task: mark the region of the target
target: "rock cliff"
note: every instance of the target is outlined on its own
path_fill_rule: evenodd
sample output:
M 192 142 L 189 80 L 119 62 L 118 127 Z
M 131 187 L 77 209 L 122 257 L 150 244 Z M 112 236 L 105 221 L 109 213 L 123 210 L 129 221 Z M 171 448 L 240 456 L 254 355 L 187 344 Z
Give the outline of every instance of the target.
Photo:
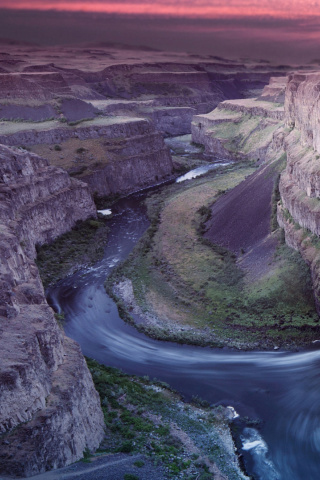
M 276 104 L 255 99 L 241 99 L 239 100 L 230 100 L 220 103 L 217 108 L 208 114 L 194 116 L 192 123 L 192 138 L 194 142 L 204 145 L 206 154 L 211 155 L 217 158 L 234 160 L 245 159 L 264 161 L 273 157 L 280 152 L 281 146 L 277 140 L 282 128 L 284 114 L 283 107 Z
M 320 228 L 320 143 L 319 131 L 320 107 L 319 101 L 320 73 L 305 74 L 301 73 L 295 73 L 288 76 L 285 98 L 285 120 L 287 128 L 284 140 L 284 146 L 287 153 L 287 169 L 282 173 L 279 186 L 281 201 L 278 206 L 278 222 L 284 229 L 287 244 L 299 251 L 311 269 L 313 283 L 317 308 L 320 314 L 320 244 L 319 240 Z
M 287 81 L 287 77 L 283 77 L 271 77 L 268 85 L 265 86 L 263 90 L 259 99 L 265 101 L 270 101 L 276 103 L 283 104 L 285 99 L 285 93 Z
M 72 175 L 78 177 L 89 185 L 91 192 L 101 196 L 117 193 L 127 193 L 162 180 L 172 175 L 173 165 L 169 151 L 164 142 L 162 135 L 154 129 L 153 124 L 143 118 L 117 117 L 103 117 L 83 122 L 78 126 L 64 125 L 57 121 L 41 122 L 32 125 L 25 123 L 21 125 L 8 122 L 2 122 L 2 133 L 0 137 L 0 142 L 7 145 L 23 145 L 48 158 L 53 165 L 61 166 Z M 59 145 L 58 149 L 53 148 L 54 143 Z
M 0 472 L 4 474 L 30 476 L 54 467 L 63 466 L 81 458 L 85 448 L 96 449 L 103 436 L 103 419 L 98 396 L 78 345 L 65 337 L 46 301 L 43 289 L 34 260 L 36 244 L 50 241 L 73 226 L 76 221 L 96 215 L 95 208 L 86 185 L 69 177 L 67 173 L 49 165 L 47 160 L 18 149 L 0 146 L 0 223 L 1 227 L 0 252 L 1 260 L 0 355 L 1 359 L 0 392 Z

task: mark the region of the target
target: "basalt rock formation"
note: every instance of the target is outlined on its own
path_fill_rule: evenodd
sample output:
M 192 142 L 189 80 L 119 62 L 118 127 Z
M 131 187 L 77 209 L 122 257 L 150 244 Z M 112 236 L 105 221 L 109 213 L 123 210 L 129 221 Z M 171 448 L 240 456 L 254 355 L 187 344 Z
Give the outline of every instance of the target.
M 19 149 L 0 146 L 0 218 L 1 228 L 0 251 L 1 260 L 0 355 L 0 472 L 4 474 L 28 476 L 79 460 L 86 448 L 92 450 L 98 447 L 103 435 L 103 419 L 99 399 L 79 347 L 76 343 L 65 337 L 46 301 L 40 278 L 34 261 L 36 253 L 35 246 L 52 240 L 72 227 L 76 221 L 96 216 L 96 211 L 86 184 L 69 177 L 63 170 L 50 166 L 47 160 Z
M 148 120 L 141 118 L 114 118 L 104 117 L 83 122 L 78 126 L 64 125 L 57 121 L 35 123 L 30 129 L 30 124 L 12 124 L 4 121 L 0 138 L 0 143 L 7 145 L 22 145 L 47 158 L 55 165 L 63 167 L 68 173 L 79 178 L 88 184 L 92 194 L 103 196 L 118 193 L 126 193 L 160 181 L 171 175 L 173 168 L 171 157 L 161 134 L 155 130 L 153 126 Z
M 268 85 L 265 86 L 259 98 L 261 100 L 266 101 L 270 101 L 274 103 L 283 104 L 285 99 L 285 92 L 287 81 L 287 77 L 283 77 L 271 77 Z
M 299 251 L 310 266 L 311 270 L 317 308 L 320 314 L 320 273 L 319 269 L 320 257 L 319 243 L 320 227 L 320 164 L 319 160 L 320 156 L 319 118 L 320 118 L 319 102 L 320 74 L 316 73 L 305 74 L 296 73 L 289 76 L 286 90 L 285 107 L 286 136 L 284 143 L 287 154 L 287 166 L 281 177 L 279 188 L 281 197 L 281 201 L 278 206 L 278 222 L 284 228 L 286 241 L 289 245 Z
M 262 162 L 272 158 L 279 153 L 279 143 L 277 139 L 280 134 L 283 123 L 284 113 L 283 106 L 254 98 L 252 99 L 228 100 L 220 103 L 216 109 L 209 113 L 204 115 L 197 115 L 193 117 L 192 128 L 192 138 L 194 142 L 204 145 L 206 154 L 214 156 L 215 158 L 236 160 L 249 159 Z
M 6 56 L 1 60 L 0 87 L 0 144 L 22 146 L 49 159 L 51 164 L 64 168 L 72 175 L 88 183 L 92 193 L 102 196 L 117 193 L 127 193 L 168 178 L 173 174 L 173 165 L 168 151 L 163 141 L 163 136 L 190 134 L 192 117 L 197 114 L 206 114 L 226 99 L 245 98 L 260 95 L 272 75 L 278 90 L 277 76 L 283 75 L 283 67 L 252 63 L 245 64 L 208 56 L 192 56 L 185 54 L 167 54 L 160 52 L 135 51 L 102 46 L 83 48 L 26 48 L 7 45 Z M 270 115 L 265 123 L 277 119 Z

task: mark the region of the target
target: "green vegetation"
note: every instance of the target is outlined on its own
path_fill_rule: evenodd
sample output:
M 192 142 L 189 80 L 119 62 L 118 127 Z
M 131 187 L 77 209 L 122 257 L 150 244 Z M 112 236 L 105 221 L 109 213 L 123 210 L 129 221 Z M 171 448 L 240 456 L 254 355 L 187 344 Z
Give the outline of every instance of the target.
M 87 448 L 86 448 L 83 453 L 83 458 L 80 460 L 84 463 L 90 463 L 92 455 L 91 454 L 90 450 Z
M 274 184 L 271 201 L 272 210 L 271 213 L 271 231 L 273 232 L 277 230 L 278 228 L 277 213 L 277 209 L 278 201 L 279 203 L 281 197 L 280 196 L 279 185 L 281 172 L 285 169 L 286 165 L 287 156 L 285 152 L 282 155 L 276 163 L 275 167 L 278 173 L 277 177 Z
M 145 456 L 133 463 L 134 467 L 141 468 L 148 462 L 162 466 L 169 478 L 194 479 L 212 470 L 214 464 L 231 480 L 239 480 L 241 474 L 232 461 L 233 454 L 228 453 L 224 445 L 225 436 L 229 435 L 228 421 L 225 415 L 223 407 L 195 407 L 191 404 L 183 403 L 179 395 L 162 382 L 155 380 L 151 381 L 146 377 L 130 376 L 114 368 L 102 366 L 93 360 L 87 358 L 87 363 L 93 378 L 96 388 L 99 393 L 106 426 L 106 434 L 98 453 L 113 453 L 120 452 L 132 454 L 140 453 Z
M 157 325 L 138 325 L 139 329 L 156 338 L 196 344 L 218 346 L 227 345 L 243 348 L 272 348 L 276 346 L 289 346 L 312 341 L 318 317 L 315 310 L 309 269 L 299 255 L 280 243 L 280 231 L 273 234 L 279 237 L 279 245 L 275 255 L 270 260 L 268 271 L 251 279 L 244 275 L 235 255 L 227 250 L 210 242 L 202 237 L 210 212 L 209 206 L 228 189 L 233 187 L 253 171 L 249 168 L 231 167 L 222 175 L 213 173 L 208 177 L 195 181 L 182 189 L 176 186 L 169 187 L 160 194 L 151 194 L 146 202 L 151 223 L 150 227 L 128 260 L 116 270 L 107 283 L 108 292 L 112 291 L 112 284 L 128 277 L 132 282 L 136 300 L 142 312 L 149 313 L 158 319 Z M 130 316 L 124 303 L 118 298 L 120 313 L 130 322 Z M 286 160 L 283 156 L 277 168 Z
M 86 221 L 78 221 L 72 230 L 60 236 L 53 243 L 35 247 L 37 250 L 37 257 L 36 261 L 42 281 L 45 287 L 56 282 L 81 266 L 87 264 L 91 264 L 96 262 L 102 258 L 108 234 L 108 228 L 105 221 L 90 219 Z
M 214 138 L 223 140 L 223 147 L 236 157 L 242 157 L 257 152 L 257 156 L 260 149 L 266 149 L 272 140 L 273 133 L 281 126 L 283 122 L 271 119 L 258 115 L 253 115 L 249 112 L 245 113 L 229 110 L 217 108 L 214 113 L 207 116 L 212 119 L 226 120 L 214 123 L 208 127 L 207 133 Z M 274 109 L 271 101 L 268 109 Z M 250 99 L 245 101 L 250 103 Z M 259 106 L 259 101 L 256 106 Z

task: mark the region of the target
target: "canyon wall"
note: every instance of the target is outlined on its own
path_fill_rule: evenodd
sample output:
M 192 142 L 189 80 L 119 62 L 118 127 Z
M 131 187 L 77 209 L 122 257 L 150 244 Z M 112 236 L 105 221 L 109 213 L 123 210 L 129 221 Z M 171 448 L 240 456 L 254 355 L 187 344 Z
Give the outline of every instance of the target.
M 205 148 L 205 153 L 219 159 L 239 160 L 248 159 L 262 162 L 272 159 L 281 152 L 282 147 L 277 140 L 282 131 L 284 111 L 282 106 L 271 102 L 262 101 L 254 98 L 252 99 L 227 100 L 219 104 L 217 108 L 208 114 L 194 116 L 192 123 L 192 138 L 195 143 L 202 144 Z
M 13 475 L 28 476 L 71 463 L 81 458 L 86 447 L 92 450 L 98 447 L 103 435 L 103 419 L 98 396 L 78 345 L 65 337 L 46 301 L 43 289 L 35 263 L 35 244 L 50 241 L 71 228 L 76 221 L 96 216 L 96 210 L 86 185 L 69 177 L 67 173 L 49 165 L 48 161 L 37 156 L 17 149 L 0 146 L 0 222 L 1 226 L 0 245 L 1 266 L 0 347 L 0 473 Z
M 165 144 L 162 136 L 154 127 L 151 122 L 143 118 L 105 117 L 96 119 L 83 122 L 78 126 L 64 125 L 57 121 L 43 122 L 32 125 L 25 124 L 21 125 L 4 122 L 0 139 L 0 143 L 7 145 L 22 145 L 48 158 L 52 164 L 61 166 L 72 175 L 79 178 L 88 184 L 92 194 L 104 196 L 116 193 L 127 193 L 158 182 L 172 176 L 173 166 L 169 151 Z M 54 143 L 58 148 L 53 148 Z
M 295 73 L 288 76 L 285 100 L 285 113 L 286 133 L 284 144 L 287 155 L 287 169 L 282 173 L 279 186 L 281 201 L 278 206 L 278 223 L 284 228 L 286 241 L 289 245 L 299 251 L 307 263 L 310 265 L 318 313 L 320 313 L 320 244 L 319 240 L 320 232 L 320 138 L 319 133 L 320 105 L 319 101 L 320 81 L 320 73 L 305 74 L 301 73 Z

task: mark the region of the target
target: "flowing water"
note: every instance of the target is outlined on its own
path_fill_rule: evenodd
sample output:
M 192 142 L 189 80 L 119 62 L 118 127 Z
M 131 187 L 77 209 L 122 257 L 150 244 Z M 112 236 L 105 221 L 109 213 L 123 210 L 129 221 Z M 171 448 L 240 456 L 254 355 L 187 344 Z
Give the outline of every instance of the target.
M 149 224 L 142 201 L 146 197 L 143 191 L 119 201 L 112 209 L 113 214 L 108 244 L 103 259 L 93 267 L 84 269 L 66 278 L 50 289 L 48 296 L 49 301 L 56 309 L 64 312 L 66 317 L 65 333 L 80 343 L 83 353 L 105 364 L 123 369 L 126 373 L 155 377 L 167 382 L 189 399 L 193 395 L 197 395 L 213 404 L 232 405 L 240 415 L 263 420 L 260 428 L 247 428 L 242 432 L 243 452 L 246 456 L 249 473 L 261 480 L 320 480 L 320 351 L 316 350 L 292 353 L 278 351 L 266 352 L 241 352 L 224 349 L 214 349 L 188 346 L 153 340 L 138 332 L 119 318 L 117 307 L 105 292 L 103 285 L 106 278 L 116 264 L 126 258 Z

